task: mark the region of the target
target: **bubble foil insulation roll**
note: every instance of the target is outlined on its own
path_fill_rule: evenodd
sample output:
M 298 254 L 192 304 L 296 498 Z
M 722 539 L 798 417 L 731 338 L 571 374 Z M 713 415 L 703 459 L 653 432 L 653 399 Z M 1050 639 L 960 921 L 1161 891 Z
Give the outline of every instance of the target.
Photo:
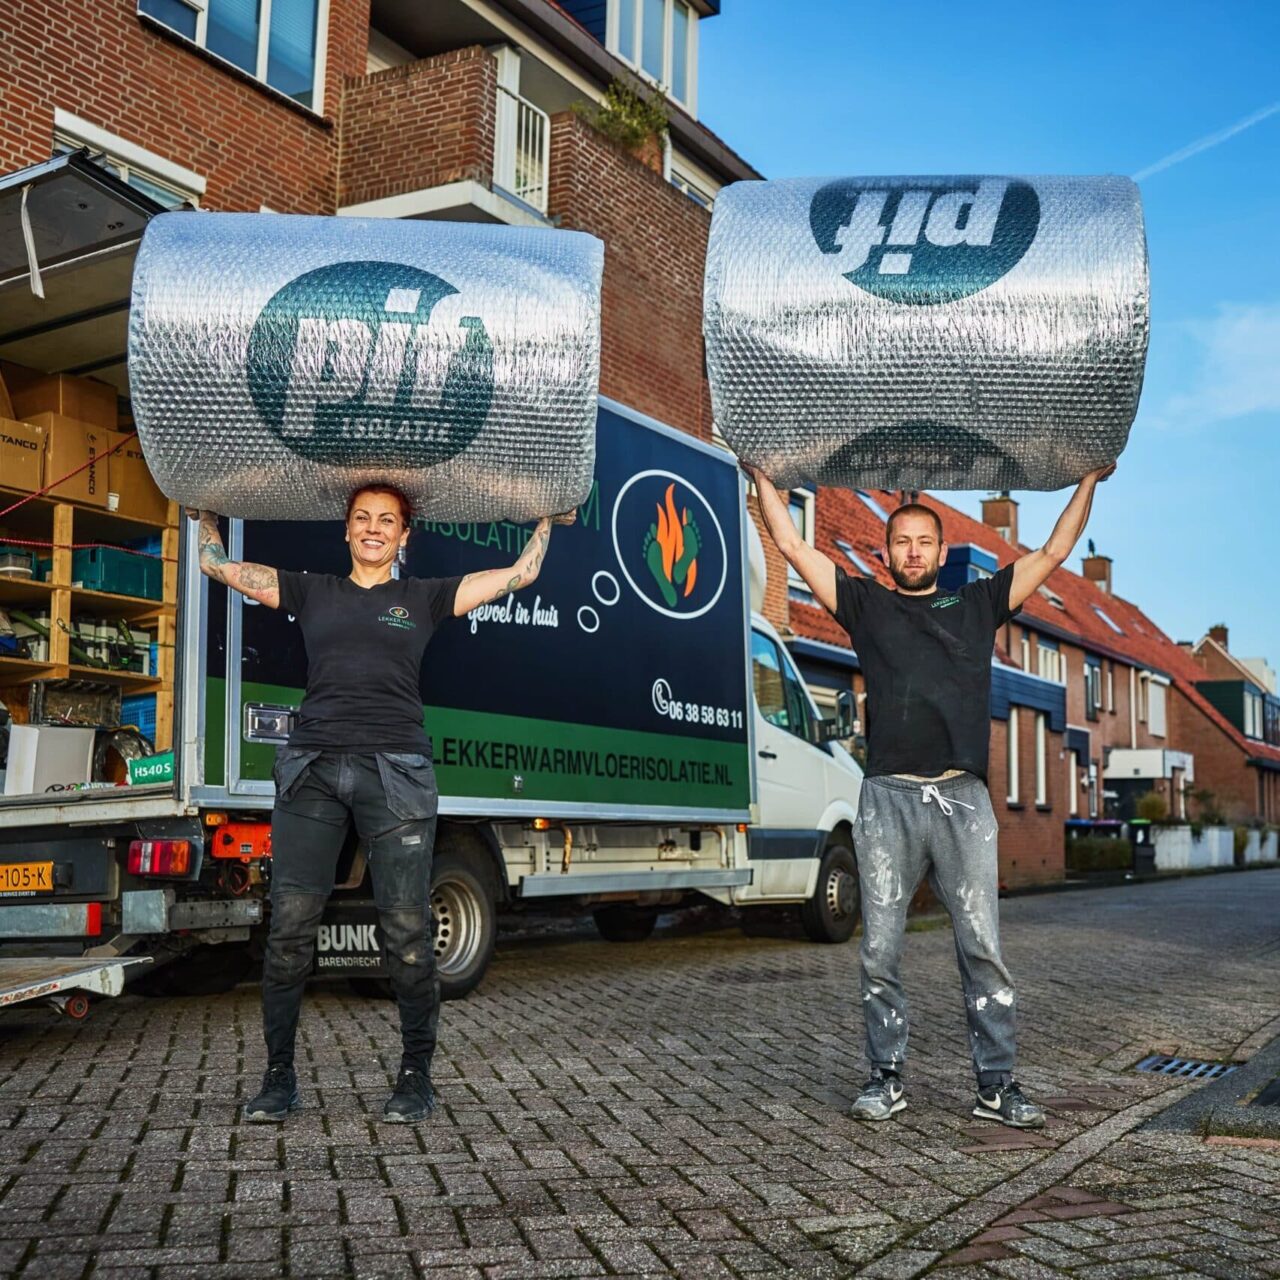
M 704 325 L 714 418 L 735 451 L 785 487 L 803 481 L 865 488 L 1056 489 L 1117 458 L 1126 443 L 1141 391 L 1149 328 L 1148 268 L 1140 195 L 1134 183 L 1121 177 L 807 179 L 736 183 L 718 195 L 713 217 L 705 283 Z
M 320 519 L 343 515 L 350 491 L 364 483 L 390 482 L 404 489 L 423 518 L 453 520 L 527 519 L 568 510 L 586 499 L 592 482 L 599 373 L 602 243 L 579 232 L 429 221 L 175 212 L 158 215 L 147 228 L 136 263 L 129 334 L 129 372 L 133 411 L 145 457 L 162 491 L 182 504 L 252 519 Z

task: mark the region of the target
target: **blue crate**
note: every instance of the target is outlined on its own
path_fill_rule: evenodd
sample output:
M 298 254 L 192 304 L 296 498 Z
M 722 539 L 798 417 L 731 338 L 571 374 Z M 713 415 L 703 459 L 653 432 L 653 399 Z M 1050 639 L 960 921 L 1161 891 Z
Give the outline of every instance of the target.
M 111 548 L 95 548 L 74 550 L 72 560 L 72 582 L 90 590 L 159 600 L 162 595 L 163 569 L 162 562 Z
M 163 555 L 163 536 L 159 533 L 145 537 L 131 540 L 124 545 L 148 555 L 159 556 Z
M 135 725 L 143 735 L 154 743 L 156 731 L 157 699 L 155 694 L 125 696 L 121 703 L 121 724 L 126 725 Z

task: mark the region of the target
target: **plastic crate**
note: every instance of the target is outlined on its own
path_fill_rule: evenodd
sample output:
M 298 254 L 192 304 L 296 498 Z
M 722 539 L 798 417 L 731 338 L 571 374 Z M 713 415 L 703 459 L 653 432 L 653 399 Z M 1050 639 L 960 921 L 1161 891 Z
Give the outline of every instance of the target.
M 128 695 L 122 699 L 120 718 L 122 725 L 135 725 L 143 735 L 154 743 L 156 731 L 156 715 L 157 699 L 155 694 Z
M 153 599 L 161 599 L 163 580 L 163 561 L 110 548 L 92 548 L 73 552 L 72 585 L 108 593 Z
M 125 545 L 146 555 L 159 556 L 163 555 L 163 537 L 160 532 L 146 537 L 130 540 Z

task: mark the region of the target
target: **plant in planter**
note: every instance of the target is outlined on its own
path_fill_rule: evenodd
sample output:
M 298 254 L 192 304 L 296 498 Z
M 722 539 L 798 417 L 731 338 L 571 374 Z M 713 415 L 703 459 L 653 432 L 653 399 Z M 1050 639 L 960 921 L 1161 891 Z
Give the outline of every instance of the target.
M 635 77 L 615 78 L 608 86 L 601 102 L 597 104 L 577 103 L 572 109 L 595 129 L 617 145 L 631 152 L 656 171 L 661 172 L 665 139 L 669 126 L 667 109 L 660 92 L 649 90 Z
M 1135 807 L 1137 817 L 1153 823 L 1163 823 L 1169 818 L 1169 806 L 1163 795 L 1154 791 L 1150 791 L 1138 797 Z

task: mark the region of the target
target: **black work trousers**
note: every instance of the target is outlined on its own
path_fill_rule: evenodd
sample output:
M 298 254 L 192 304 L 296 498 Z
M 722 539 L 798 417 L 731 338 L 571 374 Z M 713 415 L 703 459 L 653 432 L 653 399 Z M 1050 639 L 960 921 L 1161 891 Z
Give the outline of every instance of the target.
M 435 1047 L 440 998 L 430 918 L 430 882 L 438 797 L 430 757 L 417 754 L 349 754 L 280 748 L 275 766 L 276 800 L 272 821 L 271 917 L 263 973 L 264 1032 L 270 1065 L 292 1065 L 304 985 L 311 971 L 320 922 L 334 883 L 338 860 L 352 823 L 365 845 L 391 984 L 399 1009 L 403 1046 L 402 1065 L 428 1071 Z

